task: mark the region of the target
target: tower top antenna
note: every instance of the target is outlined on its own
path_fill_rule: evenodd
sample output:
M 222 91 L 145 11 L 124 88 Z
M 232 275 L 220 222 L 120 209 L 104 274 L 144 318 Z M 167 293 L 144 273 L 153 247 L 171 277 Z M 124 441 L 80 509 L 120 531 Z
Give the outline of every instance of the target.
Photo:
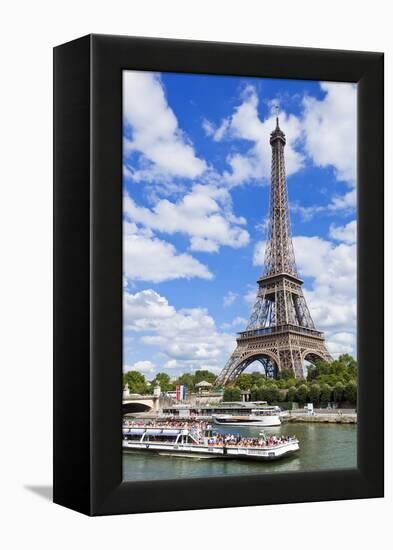
M 276 116 L 276 125 L 278 129 L 279 127 L 279 105 L 277 104 L 275 104 L 274 108 Z

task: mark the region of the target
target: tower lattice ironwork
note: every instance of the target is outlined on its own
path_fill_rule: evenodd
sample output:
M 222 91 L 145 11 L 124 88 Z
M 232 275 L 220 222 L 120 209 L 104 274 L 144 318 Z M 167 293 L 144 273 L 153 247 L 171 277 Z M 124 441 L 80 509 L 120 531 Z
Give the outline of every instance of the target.
M 291 369 L 297 378 L 304 378 L 303 364 L 306 359 L 312 361 L 317 357 L 328 361 L 332 360 L 325 344 L 323 333 L 316 330 L 302 290 L 303 281 L 298 276 L 292 239 L 285 171 L 284 149 L 286 142 L 285 135 L 279 127 L 279 121 L 277 116 L 275 130 L 271 133 L 270 142 L 272 149 L 271 185 L 270 196 L 270 212 L 264 263 L 264 272 L 258 280 L 258 289 L 255 303 L 246 330 L 238 334 L 237 346 L 217 379 L 216 385 L 225 385 L 235 380 L 240 373 L 256 360 L 260 361 L 265 369 L 266 376 L 275 378 L 282 369 Z

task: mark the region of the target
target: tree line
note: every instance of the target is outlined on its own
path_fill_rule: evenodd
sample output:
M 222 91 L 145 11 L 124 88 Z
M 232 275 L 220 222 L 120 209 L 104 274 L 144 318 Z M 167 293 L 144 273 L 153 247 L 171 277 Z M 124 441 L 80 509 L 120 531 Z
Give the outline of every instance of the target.
M 252 401 L 282 402 L 298 402 L 302 404 L 311 402 L 315 405 L 325 406 L 330 402 L 335 402 L 339 404 L 346 402 L 356 406 L 357 398 L 357 361 L 348 354 L 343 354 L 336 360 L 330 363 L 325 361 L 319 360 L 308 368 L 306 379 L 297 380 L 291 370 L 282 370 L 277 380 L 267 379 L 261 372 L 243 373 L 236 379 L 232 385 L 225 388 L 224 401 L 241 401 L 241 391 L 250 391 Z
M 188 392 L 192 392 L 196 390 L 196 386 L 199 382 L 204 381 L 214 384 L 216 379 L 216 375 L 208 370 L 200 369 L 191 374 L 192 373 L 185 373 L 171 381 L 170 376 L 166 373 L 163 372 L 156 374 L 152 380 L 148 381 L 142 372 L 132 370 L 123 374 L 123 387 L 128 386 L 130 393 L 143 394 L 152 394 L 156 385 L 159 384 L 162 392 L 174 391 L 177 384 L 184 384 L 186 387 Z
M 346 402 L 356 406 L 357 398 L 357 361 L 348 354 L 343 354 L 336 360 L 330 363 L 320 360 L 313 365 L 309 366 L 306 379 L 297 380 L 291 370 L 282 370 L 277 379 L 268 379 L 262 372 L 241 373 L 233 384 L 224 388 L 224 401 L 241 401 L 241 391 L 250 391 L 252 401 L 283 402 L 298 402 L 302 404 L 309 402 L 323 406 L 332 401 L 339 403 Z M 136 371 L 129 371 L 123 374 L 123 383 L 124 387 L 128 386 L 130 392 L 140 394 L 152 394 L 155 386 L 159 384 L 162 392 L 174 391 L 177 384 L 185 384 L 188 393 L 196 391 L 196 385 L 203 380 L 214 384 L 217 375 L 206 369 L 201 369 L 191 373 L 184 373 L 172 381 L 168 374 L 163 372 L 156 374 L 154 378 L 148 381 L 142 372 Z

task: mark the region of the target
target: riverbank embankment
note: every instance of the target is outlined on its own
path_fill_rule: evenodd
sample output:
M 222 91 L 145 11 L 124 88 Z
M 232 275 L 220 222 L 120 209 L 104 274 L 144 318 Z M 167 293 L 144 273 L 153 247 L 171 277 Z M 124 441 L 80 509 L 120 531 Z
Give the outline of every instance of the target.
M 286 422 L 315 423 L 326 423 L 349 424 L 357 424 L 357 413 L 320 413 L 310 414 L 291 411 L 285 414 L 281 418 L 282 422 Z

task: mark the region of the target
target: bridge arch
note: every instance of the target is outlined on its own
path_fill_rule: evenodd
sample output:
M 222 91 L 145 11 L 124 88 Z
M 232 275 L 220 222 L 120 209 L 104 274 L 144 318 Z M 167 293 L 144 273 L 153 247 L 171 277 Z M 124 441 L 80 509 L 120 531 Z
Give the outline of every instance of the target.
M 152 407 L 144 403 L 143 403 L 136 401 L 135 402 L 131 402 L 123 403 L 122 410 L 123 415 L 135 413 L 148 412 L 152 410 Z

